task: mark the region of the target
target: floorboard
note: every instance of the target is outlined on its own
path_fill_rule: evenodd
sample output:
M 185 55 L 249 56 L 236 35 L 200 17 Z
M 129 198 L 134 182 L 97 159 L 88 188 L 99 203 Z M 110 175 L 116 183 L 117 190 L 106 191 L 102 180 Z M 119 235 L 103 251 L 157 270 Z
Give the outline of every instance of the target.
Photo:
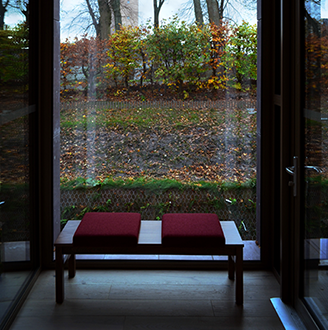
M 245 295 L 244 306 L 235 305 L 234 283 L 228 279 L 226 271 L 218 271 L 126 270 L 78 270 L 75 278 L 69 280 L 65 271 L 65 302 L 59 306 L 55 302 L 55 284 L 54 271 L 44 271 L 40 276 L 15 320 L 10 330 L 59 329 L 81 330 L 88 329 L 112 329 L 116 330 L 149 329 L 209 330 L 214 329 L 284 329 L 270 302 L 270 298 L 279 296 L 279 286 L 273 275 L 269 272 L 263 271 L 244 271 Z

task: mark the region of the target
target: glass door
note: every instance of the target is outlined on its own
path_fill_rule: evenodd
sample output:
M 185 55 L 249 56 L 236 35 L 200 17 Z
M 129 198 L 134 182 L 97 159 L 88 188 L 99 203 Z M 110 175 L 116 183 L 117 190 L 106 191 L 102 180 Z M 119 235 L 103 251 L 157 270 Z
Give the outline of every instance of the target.
M 304 242 L 303 266 L 304 270 L 301 294 L 308 309 L 321 328 L 328 329 L 328 275 L 327 271 L 328 259 L 328 174 L 327 162 L 328 142 L 328 95 L 327 91 L 328 83 L 328 2 L 312 0 L 305 1 L 304 20 L 305 43 L 304 66 L 305 90 L 304 111 L 304 165 L 304 190 L 303 194 L 304 202 L 304 221 L 302 227 Z
M 0 26 L 0 162 L 0 328 L 6 324 L 9 317 L 15 309 L 16 304 L 28 282 L 35 268 L 32 243 L 35 242 L 34 232 L 35 220 L 34 208 L 36 186 L 33 175 L 35 160 L 35 107 L 32 95 L 35 87 L 34 76 L 29 73 L 34 71 L 32 65 L 35 57 L 31 55 L 31 35 L 30 12 L 34 7 L 26 1 L 13 9 L 7 2 L 0 4 L 0 8 L 6 7 L 2 17 L 4 24 Z

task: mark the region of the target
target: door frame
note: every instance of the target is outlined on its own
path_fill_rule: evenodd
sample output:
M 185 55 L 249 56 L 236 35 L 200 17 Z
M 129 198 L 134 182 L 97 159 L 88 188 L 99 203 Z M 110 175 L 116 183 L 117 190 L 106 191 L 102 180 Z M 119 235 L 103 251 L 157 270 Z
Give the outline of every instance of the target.
M 281 164 L 280 169 L 281 173 L 280 182 L 280 240 L 281 250 L 280 254 L 281 268 L 280 280 L 282 301 L 294 307 L 307 329 L 319 329 L 302 299 L 303 289 L 303 275 L 304 235 L 302 230 L 304 221 L 304 195 L 305 183 L 304 165 L 304 145 L 305 141 L 303 112 L 304 106 L 304 80 L 303 76 L 304 68 L 304 1 L 294 0 L 280 0 L 281 6 L 281 34 L 280 38 L 281 46 L 281 65 L 280 69 L 281 93 L 281 154 L 280 158 Z M 298 158 L 294 170 L 294 178 L 287 174 L 286 167 L 294 166 L 293 161 L 294 156 Z M 290 181 L 296 184 L 295 195 L 293 186 L 289 186 Z

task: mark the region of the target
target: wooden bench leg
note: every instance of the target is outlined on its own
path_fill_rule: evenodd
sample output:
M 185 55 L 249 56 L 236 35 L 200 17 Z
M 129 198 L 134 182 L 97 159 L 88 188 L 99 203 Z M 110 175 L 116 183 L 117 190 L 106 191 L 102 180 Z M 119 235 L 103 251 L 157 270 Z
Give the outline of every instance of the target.
M 236 281 L 235 286 L 236 284 L 236 304 L 238 305 L 242 305 L 243 303 L 243 247 L 240 247 L 236 249 Z
M 232 255 L 228 255 L 228 277 L 230 280 L 234 280 L 235 264 L 234 256 Z
M 64 298 L 64 263 L 62 249 L 57 246 L 56 249 L 56 282 L 55 280 L 56 288 L 56 301 L 59 305 L 63 302 Z
M 68 261 L 69 278 L 74 278 L 76 273 L 76 261 L 75 254 L 71 254 Z

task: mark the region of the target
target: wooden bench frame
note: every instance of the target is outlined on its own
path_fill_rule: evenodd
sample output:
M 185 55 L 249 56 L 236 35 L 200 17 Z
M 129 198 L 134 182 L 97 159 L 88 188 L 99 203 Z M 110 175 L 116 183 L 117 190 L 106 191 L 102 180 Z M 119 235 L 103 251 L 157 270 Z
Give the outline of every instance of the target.
M 64 265 L 67 260 L 68 262 L 69 278 L 74 278 L 76 271 L 76 254 L 144 254 L 167 255 L 228 255 L 228 275 L 229 279 L 234 280 L 234 274 L 236 273 L 235 289 L 236 301 L 237 305 L 243 305 L 243 249 L 244 245 L 234 221 L 222 221 L 221 224 L 226 240 L 226 245 L 219 247 L 169 247 L 161 245 L 161 221 L 141 221 L 140 231 L 137 246 L 93 247 L 73 246 L 73 236 L 81 220 L 70 220 L 66 225 L 58 237 L 55 243 L 56 257 L 56 302 L 60 304 L 64 301 Z

